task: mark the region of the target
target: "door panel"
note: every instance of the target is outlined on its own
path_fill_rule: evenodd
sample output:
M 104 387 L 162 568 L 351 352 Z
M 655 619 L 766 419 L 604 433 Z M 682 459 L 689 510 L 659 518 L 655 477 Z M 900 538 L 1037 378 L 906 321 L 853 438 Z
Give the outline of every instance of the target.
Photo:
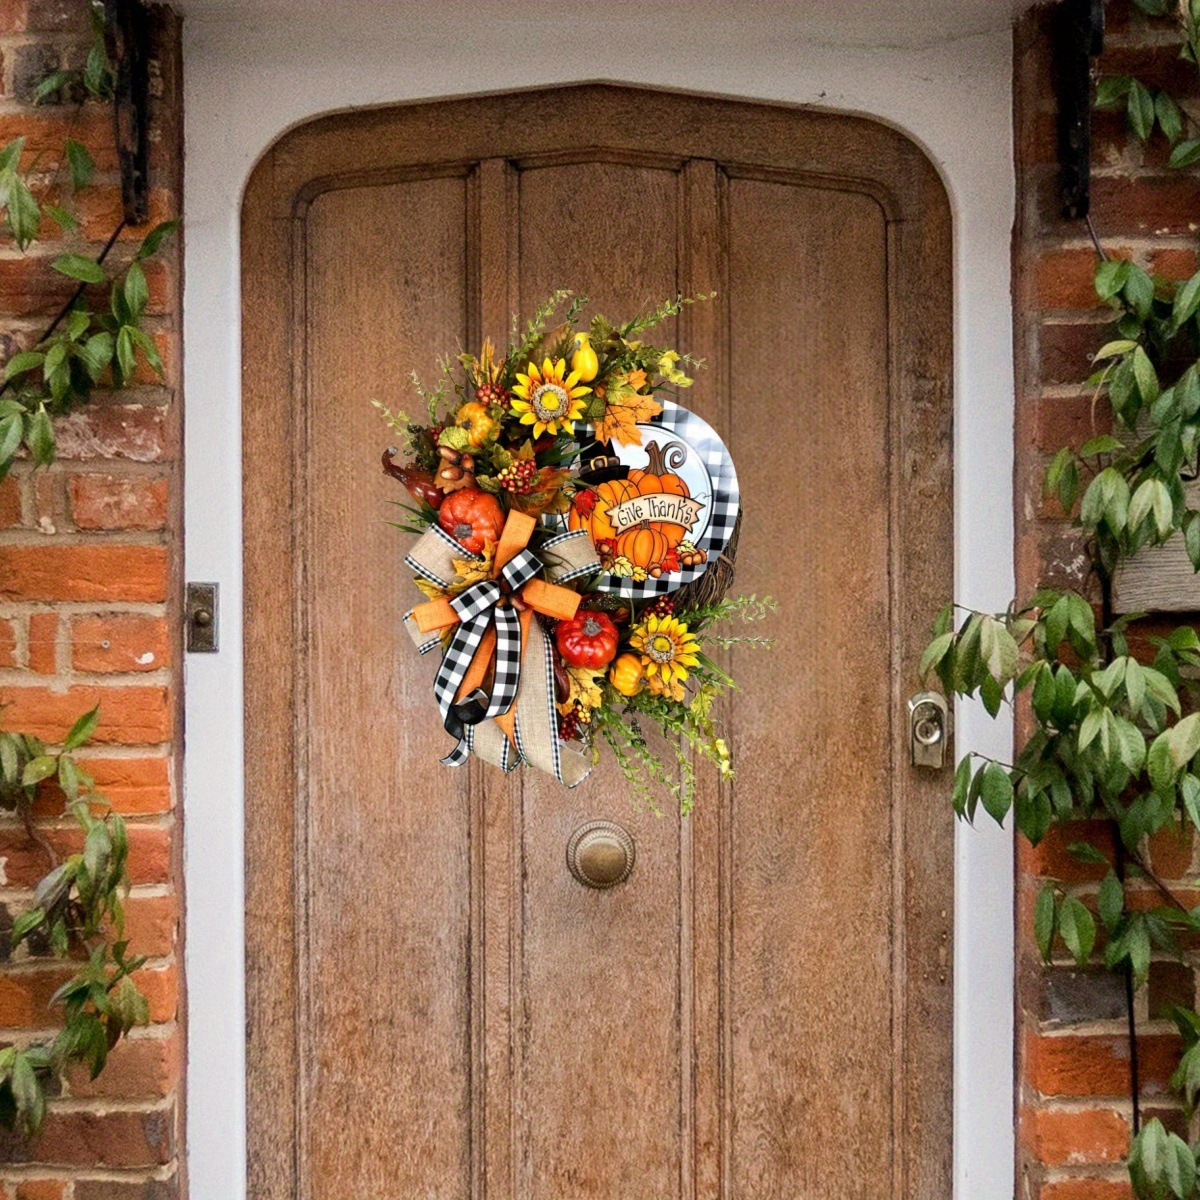
M 262 161 L 249 189 L 244 223 L 246 383 L 250 1193 L 257 1198 L 365 1195 L 501 1200 L 948 1197 L 950 824 L 939 781 L 912 773 L 898 720 L 933 606 L 949 589 L 949 250 L 946 200 L 927 162 L 898 135 L 860 120 L 615 88 L 586 87 L 341 116 L 293 132 Z M 403 377 L 412 366 L 432 383 L 436 353 L 506 336 L 510 320 L 565 285 L 587 292 L 591 311 L 617 316 L 676 293 L 718 290 L 717 301 L 688 308 L 661 336 L 710 363 L 684 400 L 723 432 L 737 461 L 745 511 L 736 590 L 780 597 L 775 651 L 726 655 L 744 689 L 722 713 L 739 770 L 732 787 L 703 774 L 694 816 L 637 810 L 611 760 L 570 793 L 536 774 L 438 766 L 445 744 L 430 697 L 433 664 L 415 655 L 398 625 L 416 594 L 400 561 L 410 539 L 385 525 L 400 489 L 373 466 L 388 436 L 367 400 L 415 409 Z M 575 827 L 599 816 L 622 822 L 638 844 L 633 877 L 608 893 L 585 890 L 567 872 L 564 849 Z M 654 97 L 653 131 L 632 119 Z
M 470 1017 L 467 989 L 470 890 L 469 813 L 464 778 L 435 767 L 444 736 L 434 710 L 417 700 L 430 688 L 426 664 L 398 644 L 397 550 L 405 538 L 384 522 L 398 517 L 396 488 L 362 452 L 386 444 L 386 431 L 367 398 L 396 398 L 396 363 L 413 363 L 431 380 L 430 348 L 466 338 L 466 179 L 420 179 L 388 186 L 324 191 L 306 210 L 306 429 L 301 467 L 303 517 L 298 561 L 305 653 L 298 664 L 304 683 L 299 718 L 306 729 L 297 798 L 305 917 L 299 967 L 306 1007 L 297 1045 L 303 1154 L 319 1169 L 310 1186 L 313 1198 L 353 1195 L 463 1197 L 469 1141 L 469 1052 L 463 1032 Z
M 730 1009 L 734 1196 L 774 1196 L 783 1180 L 804 1197 L 841 1195 L 845 1179 L 887 1178 L 891 1159 L 892 949 L 888 755 L 892 685 L 878 633 L 888 625 L 888 536 L 886 236 L 883 211 L 871 197 L 751 179 L 735 179 L 728 187 L 731 438 L 746 513 L 739 552 L 738 587 L 783 598 L 786 612 L 776 653 L 737 655 L 736 674 L 744 689 L 733 708 L 733 745 L 738 772 L 732 806 Z M 874 1129 L 873 1137 L 846 1140 L 835 1131 Z

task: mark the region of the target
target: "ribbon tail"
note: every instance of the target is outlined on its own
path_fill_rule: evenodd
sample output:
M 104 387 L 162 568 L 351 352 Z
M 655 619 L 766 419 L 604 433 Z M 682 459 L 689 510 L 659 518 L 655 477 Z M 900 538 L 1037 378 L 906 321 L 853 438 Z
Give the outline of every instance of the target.
M 495 662 L 491 698 L 485 714 L 489 717 L 501 716 L 510 710 L 517 696 L 521 672 L 522 642 L 520 613 L 511 608 L 497 608 L 494 613 L 496 636 Z

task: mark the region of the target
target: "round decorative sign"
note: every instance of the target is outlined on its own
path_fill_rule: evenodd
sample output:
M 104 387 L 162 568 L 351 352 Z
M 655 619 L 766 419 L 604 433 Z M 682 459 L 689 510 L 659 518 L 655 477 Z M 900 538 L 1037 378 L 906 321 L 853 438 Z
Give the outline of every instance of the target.
M 669 594 L 703 575 L 730 541 L 739 514 L 740 498 L 735 468 L 727 448 L 707 422 L 680 405 L 664 400 L 661 413 L 637 425 L 642 444 L 604 446 L 595 440 L 584 442 L 579 458 L 581 484 L 565 517 L 569 530 L 587 529 L 604 572 L 594 586 L 599 590 L 639 599 Z

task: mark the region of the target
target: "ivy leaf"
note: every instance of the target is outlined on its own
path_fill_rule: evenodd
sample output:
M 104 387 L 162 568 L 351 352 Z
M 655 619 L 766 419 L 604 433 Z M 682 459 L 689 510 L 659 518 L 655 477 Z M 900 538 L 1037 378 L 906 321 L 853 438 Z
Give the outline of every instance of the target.
M 29 416 L 25 438 L 36 466 L 46 466 L 53 462 L 55 457 L 55 440 L 52 420 L 43 405 Z
M 1094 708 L 1087 713 L 1080 725 L 1078 736 L 1078 746 L 1081 751 L 1086 749 L 1101 734 L 1107 710 L 1102 708 Z
M 13 1062 L 11 1080 L 14 1099 L 24 1127 L 33 1133 L 40 1128 L 45 1114 L 45 1095 L 43 1089 L 27 1053 L 18 1050 Z
M 148 302 L 148 288 L 144 273 L 139 263 L 135 261 L 131 263 L 127 271 L 123 286 L 126 303 L 130 313 L 131 323 L 139 320 Z
M 1180 414 L 1185 419 L 1189 419 L 1200 412 L 1200 376 L 1195 363 L 1184 372 L 1175 385 L 1175 395 Z
M 1138 80 L 1130 79 L 1127 97 L 1127 115 L 1130 126 L 1137 137 L 1144 142 L 1149 137 L 1155 118 L 1154 100 L 1148 89 Z
M 107 332 L 99 332 L 88 338 L 80 347 L 79 356 L 94 383 L 111 362 L 115 346 L 113 336 Z
M 99 716 L 99 704 L 82 715 L 75 721 L 64 742 L 64 750 L 69 752 L 81 746 L 91 738 L 98 724 Z
M 1200 1041 L 1189 1047 L 1181 1057 L 1179 1064 L 1170 1081 L 1170 1086 L 1181 1094 L 1188 1109 L 1194 1109 L 1197 1098 L 1200 1094 Z
M 1147 769 L 1151 785 L 1158 794 L 1165 796 L 1173 794 L 1177 772 L 1173 763 L 1168 739 L 1168 735 L 1165 731 L 1152 742 L 1147 753 Z
M 40 103 L 70 83 L 72 79 L 72 72 L 67 70 L 58 70 L 50 74 L 41 80 L 34 91 L 33 98 L 35 103 Z
M 1069 618 L 1069 609 L 1068 598 L 1065 594 L 1053 603 L 1044 618 L 1044 626 L 1047 651 L 1052 655 L 1056 655 L 1059 647 L 1065 637 Z
M 157 225 L 146 235 L 135 255 L 135 261 L 144 259 L 153 255 L 158 252 L 164 240 L 178 229 L 180 222 L 178 218 L 173 218 Z
M 1013 802 L 1013 784 L 1008 772 L 998 764 L 990 762 L 983 767 L 980 789 L 980 798 L 987 813 L 998 823 L 1002 824 Z
M 1160 539 L 1165 538 L 1172 531 L 1174 516 L 1174 505 L 1166 485 L 1162 479 L 1150 478 L 1143 481 L 1134 492 L 1129 504 L 1128 513 L 1128 527 L 1131 531 L 1137 529 L 1144 521 L 1153 516 L 1154 527 Z
M 1053 939 L 1057 923 L 1057 909 L 1053 884 L 1046 884 L 1039 893 L 1034 908 L 1034 932 L 1037 945 L 1044 961 L 1050 962 Z
M 57 772 L 57 761 L 55 757 L 48 755 L 41 755 L 27 763 L 22 774 L 22 784 L 26 787 L 33 786 Z
M 1191 1200 L 1195 1190 L 1197 1174 L 1196 1161 L 1187 1143 L 1173 1133 L 1168 1133 L 1158 1118 L 1151 1118 L 1133 1140 L 1128 1161 L 1130 1177 L 1138 1196 L 1153 1200 Z
M 70 755 L 64 753 L 58 759 L 58 782 L 69 802 L 78 798 L 80 780 L 78 770 L 73 759 Z
M 1139 345 L 1133 352 L 1132 359 L 1134 378 L 1140 395 L 1145 404 L 1152 405 L 1159 395 L 1159 383 L 1156 371 L 1144 348 Z M 1150 282 L 1150 298 L 1145 300 L 1145 315 L 1148 315 L 1153 296 L 1153 286 Z M 1128 284 L 1125 293 L 1129 294 Z M 1145 299 L 1143 294 L 1139 299 Z M 1148 282 L 1150 277 L 1145 276 Z
M 116 341 L 116 358 L 122 383 L 132 375 L 136 366 L 134 343 L 131 330 L 128 325 L 123 325 L 118 331 Z M 443 432 L 443 439 L 449 430 Z
M 7 143 L 0 151 L 0 172 L 16 171 L 26 140 L 25 136 L 20 136 Z
M 79 142 L 72 139 L 67 139 L 65 149 L 69 164 L 73 187 L 78 190 L 84 187 L 91 181 L 94 170 L 94 165 L 91 155 L 85 146 Z
M 1095 943 L 1096 929 L 1094 918 L 1084 904 L 1075 896 L 1069 895 L 1064 898 L 1059 910 L 1059 931 L 1064 943 L 1078 965 L 1083 965 L 1090 956 Z
M 1192 713 L 1178 722 L 1162 736 L 1166 739 L 1171 762 L 1176 771 L 1182 770 L 1200 751 L 1200 713 Z
M 11 234 L 22 251 L 37 237 L 40 227 L 40 208 L 24 179 L 15 176 L 9 181 L 7 208 L 7 221 Z
M 1196 139 L 1180 141 L 1172 150 L 1169 160 L 1169 167 L 1179 169 L 1191 166 L 1200 160 L 1200 140 Z
M 986 615 L 981 620 L 980 656 L 990 675 L 997 683 L 1002 685 L 1008 682 L 1016 672 L 1018 659 L 1018 646 L 1005 625 L 994 617 Z
M 161 377 L 165 371 L 156 345 L 152 337 L 142 329 L 131 325 L 131 332 L 135 343 L 142 351 L 152 369 Z M 555 482 L 560 477 L 564 482 L 567 476 L 567 471 L 552 471 L 548 468 L 542 468 L 535 478 L 543 489 L 552 484 L 556 491 L 562 486 L 561 482 Z
M 1190 563 L 1195 571 L 1200 571 L 1200 512 L 1189 510 L 1185 515 L 1182 524 L 1185 547 Z
M 51 264 L 53 269 L 69 277 L 88 284 L 99 284 L 104 282 L 106 278 L 105 272 L 98 262 L 91 258 L 76 254 L 65 254 L 60 256 Z
M 919 668 L 920 675 L 924 677 L 941 662 L 953 645 L 956 635 L 951 631 L 936 637 L 926 648 L 921 657 Z
M 39 351 L 21 351 L 14 355 L 5 363 L 4 378 L 6 382 L 18 375 L 41 367 L 45 360 L 45 354 Z
M 1159 91 L 1154 98 L 1154 107 L 1159 127 L 1172 145 L 1177 142 L 1182 133 L 1182 118 L 1179 108 L 1169 94 L 1164 91 Z
M 972 776 L 971 761 L 971 754 L 966 754 L 957 766 L 955 774 L 952 795 L 953 808 L 958 817 L 962 818 L 965 814 L 967 805 L 967 798 Z
M 1109 866 L 1109 860 L 1097 847 L 1090 843 L 1081 841 L 1073 841 L 1066 846 L 1069 854 L 1078 862 L 1105 866 Z
M 1116 107 L 1128 95 L 1132 81 L 1129 76 L 1123 75 L 1104 76 L 1097 83 L 1094 103 L 1095 107 L 1104 109 Z
M 1079 453 L 1082 457 L 1089 457 L 1117 452 L 1124 449 L 1124 444 L 1118 439 L 1108 434 L 1104 434 L 1091 439 L 1083 444 L 1080 448 Z
M 1115 929 L 1124 915 L 1124 888 L 1114 872 L 1110 870 L 1101 883 L 1098 895 L 1098 910 L 1102 921 L 1107 931 L 1111 934 Z
M 1180 782 L 1179 789 L 1185 814 L 1196 829 L 1200 831 L 1200 779 L 1191 774 L 1186 774 Z
M 1096 272 L 1096 290 L 1102 299 L 1110 299 L 1118 293 L 1123 285 L 1127 274 L 1128 264 L 1125 260 L 1107 260 L 1100 263 Z M 1120 357 L 1128 354 L 1137 347 L 1138 342 L 1128 339 L 1117 339 L 1104 344 L 1093 356 L 1093 362 L 1099 362 L 1111 357 Z

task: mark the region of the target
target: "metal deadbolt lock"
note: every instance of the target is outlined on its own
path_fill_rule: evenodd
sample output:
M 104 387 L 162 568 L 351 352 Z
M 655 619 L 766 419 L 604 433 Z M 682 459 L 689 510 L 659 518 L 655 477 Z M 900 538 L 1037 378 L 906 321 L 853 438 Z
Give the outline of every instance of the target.
M 947 736 L 947 705 L 944 697 L 934 692 L 923 692 L 912 696 L 908 702 L 911 760 L 913 766 L 939 770 L 944 765 Z

